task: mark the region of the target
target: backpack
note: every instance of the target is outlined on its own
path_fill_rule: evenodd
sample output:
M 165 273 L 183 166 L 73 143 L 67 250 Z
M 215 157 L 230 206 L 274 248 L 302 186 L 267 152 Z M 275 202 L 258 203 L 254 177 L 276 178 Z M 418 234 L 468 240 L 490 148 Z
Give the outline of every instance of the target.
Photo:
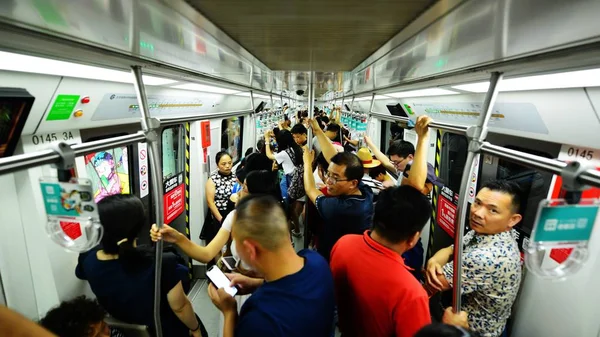
M 293 200 L 296 200 L 304 196 L 305 194 L 303 175 L 304 171 L 304 164 L 300 163 L 299 165 L 295 165 L 293 172 L 289 175 L 290 177 L 290 181 L 287 192 L 288 192 L 288 197 Z M 294 159 L 294 154 L 293 149 L 290 148 L 285 150 L 288 155 L 292 158 L 292 162 L 294 162 L 293 157 Z

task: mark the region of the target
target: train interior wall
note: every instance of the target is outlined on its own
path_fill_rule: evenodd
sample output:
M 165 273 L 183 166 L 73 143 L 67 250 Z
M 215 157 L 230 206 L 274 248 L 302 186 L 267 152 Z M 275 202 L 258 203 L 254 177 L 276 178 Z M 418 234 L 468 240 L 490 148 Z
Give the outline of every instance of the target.
M 82 294 L 93 296 L 88 284 L 76 278 L 74 272 L 77 261 L 77 254 L 67 251 L 48 239 L 44 226 L 46 222 L 43 202 L 39 188 L 39 178 L 56 176 L 56 172 L 49 164 L 0 177 L 1 190 L 0 197 L 0 227 L 4 233 L 0 238 L 0 271 L 6 304 L 30 318 L 37 320 L 51 308 L 61 302 Z M 58 142 L 77 143 L 124 134 L 131 134 L 140 130 L 139 119 L 135 117 L 112 120 L 95 120 L 91 117 L 100 107 L 100 102 L 108 93 L 134 94 L 133 85 L 129 84 L 14 72 L 0 71 L 0 81 L 13 87 L 24 88 L 36 98 L 21 137 L 16 153 L 27 153 L 45 149 Z M 190 237 L 197 243 L 206 212 L 204 189 L 209 169 L 214 170 L 217 166 L 203 163 L 203 150 L 200 144 L 201 135 L 200 122 L 192 122 L 190 126 Z M 187 112 L 197 114 L 227 111 L 247 111 L 251 106 L 249 97 L 231 95 L 211 94 L 149 86 L 148 90 L 158 97 L 162 95 L 175 99 L 185 99 L 201 97 L 207 104 L 195 111 Z M 85 118 L 60 122 L 47 120 L 48 111 L 58 94 L 73 93 L 91 98 L 90 104 L 83 107 Z M 138 175 L 140 168 L 138 160 L 140 144 L 128 146 L 128 160 L 131 192 L 139 196 L 142 190 Z M 213 157 L 221 148 L 222 118 L 210 119 L 212 144 L 208 151 Z M 84 158 L 79 156 L 76 160 L 76 174 L 81 178 L 88 177 Z M 242 148 L 251 147 L 252 131 L 242 133 Z M 154 216 L 149 193 L 143 198 L 150 221 Z M 175 220 L 180 231 L 185 232 L 185 214 Z M 245 118 L 243 128 L 250 131 L 250 118 Z M 139 241 L 146 244 L 149 240 L 144 237 Z M 256 98 L 255 103 L 259 104 L 261 100 Z

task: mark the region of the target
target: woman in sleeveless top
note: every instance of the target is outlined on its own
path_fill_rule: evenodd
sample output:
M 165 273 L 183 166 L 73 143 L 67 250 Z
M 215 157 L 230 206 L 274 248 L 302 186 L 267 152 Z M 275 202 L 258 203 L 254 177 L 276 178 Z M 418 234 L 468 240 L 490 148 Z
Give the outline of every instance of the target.
M 227 152 L 223 151 L 216 154 L 216 161 L 218 168 L 216 172 L 212 173 L 206 184 L 206 194 L 209 211 L 199 238 L 206 241 L 211 241 L 219 230 L 221 226 L 221 223 L 228 213 L 228 201 L 231 195 L 233 187 L 236 181 L 236 177 L 232 172 L 232 158 Z

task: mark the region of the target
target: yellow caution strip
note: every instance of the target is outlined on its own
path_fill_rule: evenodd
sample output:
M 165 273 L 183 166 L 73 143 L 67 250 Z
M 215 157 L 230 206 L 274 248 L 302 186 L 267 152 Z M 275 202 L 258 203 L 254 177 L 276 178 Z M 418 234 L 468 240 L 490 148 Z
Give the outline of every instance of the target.
M 185 213 L 186 231 L 186 235 L 188 239 L 190 238 L 189 203 L 189 196 L 190 178 L 189 180 L 190 174 L 190 122 L 184 124 L 185 126 L 185 171 L 184 176 L 185 184 Z M 193 278 L 192 269 L 193 267 L 191 258 L 188 259 L 189 276 L 190 280 Z
M 432 218 L 430 222 L 430 229 L 428 245 L 427 249 L 427 253 L 428 259 L 431 258 L 434 240 L 434 233 L 436 225 L 437 213 L 437 203 L 439 195 L 439 187 L 435 185 L 432 195 Z M 439 174 L 441 159 L 442 134 L 439 128 L 436 133 L 436 142 L 435 163 L 434 167 L 436 176 L 440 177 Z

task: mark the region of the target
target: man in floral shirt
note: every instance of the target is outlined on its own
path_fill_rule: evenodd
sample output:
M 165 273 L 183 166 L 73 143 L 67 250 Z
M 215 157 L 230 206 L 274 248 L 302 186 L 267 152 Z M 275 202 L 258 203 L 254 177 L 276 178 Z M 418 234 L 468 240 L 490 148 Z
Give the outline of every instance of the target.
M 470 226 L 472 230 L 465 234 L 463 242 L 464 246 L 462 265 L 461 291 L 464 301 L 463 309 L 469 313 L 469 326 L 485 337 L 497 337 L 502 335 L 520 286 L 521 276 L 521 268 L 520 255 L 513 228 L 522 218 L 519 212 L 521 190 L 515 183 L 504 181 L 493 181 L 485 184 L 479 192 L 470 210 Z M 427 287 L 434 292 L 453 288 L 453 267 L 452 258 L 455 247 L 451 246 L 439 251 L 427 262 Z

